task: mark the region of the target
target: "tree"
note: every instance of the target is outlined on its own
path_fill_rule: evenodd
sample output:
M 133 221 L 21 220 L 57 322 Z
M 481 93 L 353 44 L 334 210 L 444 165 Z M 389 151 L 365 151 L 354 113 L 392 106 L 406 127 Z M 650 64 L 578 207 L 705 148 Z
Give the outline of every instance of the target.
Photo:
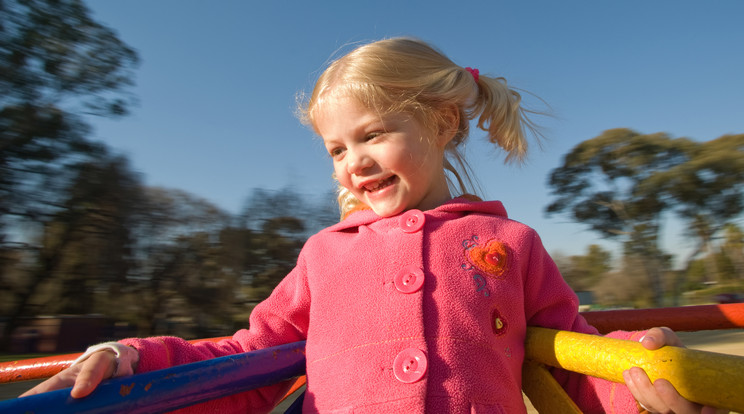
M 0 2 L 0 231 L 13 220 L 25 219 L 35 221 L 54 214 L 58 208 L 59 193 L 70 178 L 70 166 L 96 154 L 102 148 L 87 138 L 90 130 L 82 115 L 119 116 L 125 114 L 132 100 L 125 91 L 132 83 L 132 71 L 138 60 L 136 53 L 117 38 L 114 32 L 91 19 L 89 11 L 80 0 L 5 0 Z
M 623 256 L 619 269 L 609 272 L 603 276 L 595 286 L 593 291 L 597 302 L 603 306 L 612 307 L 625 307 L 629 306 L 642 308 L 651 306 L 653 300 L 648 277 L 637 270 L 642 266 L 637 257 L 633 257 Z
M 266 298 L 274 288 L 294 267 L 300 250 L 305 241 L 316 229 L 308 232 L 307 223 L 320 223 L 330 220 L 330 213 L 323 214 L 321 209 L 315 207 L 297 193 L 289 189 L 278 191 L 269 191 L 255 188 L 246 202 L 239 220 L 240 224 L 234 231 L 233 237 L 240 235 L 241 239 L 242 274 L 244 282 L 248 285 L 245 296 L 248 302 L 256 303 Z
M 225 299 L 226 290 L 233 293 L 238 289 L 224 279 L 229 277 L 222 270 L 218 260 L 219 233 L 229 223 L 229 215 L 209 202 L 181 190 L 147 187 L 143 189 L 143 200 L 139 206 L 137 219 L 132 225 L 134 265 L 127 276 L 128 283 L 121 307 L 125 316 L 139 327 L 140 335 L 152 335 L 158 333 L 174 333 L 161 329 L 159 323 L 172 317 L 192 315 L 206 310 L 206 314 L 214 314 L 226 310 L 221 306 L 215 306 L 213 299 L 232 306 L 232 299 Z
M 713 242 L 717 234 L 721 233 L 731 221 L 739 216 L 744 208 L 744 135 L 726 135 L 717 139 L 697 144 L 688 162 L 659 175 L 655 186 L 663 189 L 676 202 L 674 210 L 687 224 L 687 233 L 699 242 L 687 259 L 687 265 L 702 255 L 706 258 L 707 278 L 718 279 L 721 271 L 713 249 Z M 687 271 L 679 274 L 684 277 Z M 680 280 L 677 284 L 685 282 Z
M 725 225 L 717 242 L 710 247 L 710 252 L 691 261 L 686 268 L 686 275 L 678 281 L 691 289 L 701 289 L 712 282 L 718 286 L 737 285 L 741 282 L 744 276 L 744 234 L 736 224 L 730 223 Z M 711 268 L 715 269 L 715 280 L 711 280 Z
M 724 240 L 721 247 L 722 251 L 729 259 L 731 263 L 734 278 L 739 279 L 744 279 L 744 233 L 737 225 L 730 223 L 724 226 Z
M 657 173 L 664 172 L 689 160 L 690 150 L 694 143 L 686 139 L 672 139 L 664 134 L 642 135 L 627 129 L 607 130 L 598 137 L 582 142 L 563 158 L 563 165 L 551 171 L 549 183 L 556 198 L 546 209 L 548 214 L 567 213 L 576 221 L 587 224 L 593 230 L 608 238 L 622 239 L 625 253 L 638 258 L 648 278 L 653 294 L 653 304 L 661 305 L 663 295 L 662 276 L 665 271 L 663 254 L 658 244 L 659 232 L 663 212 L 669 207 L 670 200 L 664 192 L 659 192 L 657 187 L 649 184 L 654 182 Z
M 278 217 L 295 217 L 303 223 L 302 235 L 308 237 L 324 228 L 339 222 L 339 214 L 335 196 L 331 193 L 321 195 L 319 199 L 307 199 L 289 187 L 276 191 L 257 188 L 253 190 L 245 202 L 239 218 L 240 222 L 239 226 L 256 230 L 260 229 L 265 221 L 274 219 Z
M 296 265 L 297 258 L 305 240 L 301 233 L 304 228 L 303 221 L 293 217 L 276 217 L 265 222 L 260 231 L 253 231 L 249 233 L 251 237 L 248 244 L 248 249 L 244 253 L 246 257 L 246 267 L 243 272 L 244 280 L 250 286 L 246 293 L 248 302 L 259 302 L 267 298 L 276 286 Z
M 161 267 L 156 267 L 146 288 L 137 292 L 138 297 L 147 297 L 149 305 L 146 309 L 152 312 L 141 312 L 142 316 L 151 318 L 145 326 L 150 330 L 147 334 L 163 334 L 195 337 L 218 336 L 233 330 L 233 317 L 239 310 L 236 306 L 240 290 L 240 279 L 234 274 L 225 271 L 220 260 L 222 247 L 214 232 L 195 232 L 180 236 L 161 251 L 159 258 L 165 261 L 150 261 L 151 264 L 166 264 Z M 182 322 L 173 325 L 173 320 Z
M 687 261 L 687 268 L 699 254 L 708 252 L 711 268 L 718 266 L 710 247 L 714 236 L 729 222 L 740 215 L 744 205 L 744 135 L 727 135 L 708 142 L 695 142 L 684 138 L 672 139 L 663 133 L 643 135 L 627 129 L 615 129 L 580 144 L 565 156 L 563 165 L 550 173 L 550 184 L 557 199 L 546 208 L 548 213 L 568 212 L 574 220 L 585 223 L 606 237 L 621 239 L 624 243 L 625 254 L 638 258 L 649 280 L 653 295 L 653 303 L 660 306 L 664 292 L 663 275 L 667 272 L 671 257 L 660 249 L 658 242 L 662 220 L 667 213 L 675 213 L 687 223 L 687 232 L 700 242 Z M 678 275 L 688 275 L 687 270 Z M 684 281 L 677 281 L 679 287 Z M 711 269 L 710 274 L 718 273 Z
M 101 160 L 80 164 L 74 168 L 75 177 L 65 192 L 67 198 L 54 216 L 39 223 L 38 243 L 27 245 L 23 253 L 25 260 L 17 263 L 15 271 L 25 276 L 8 285 L 10 291 L 8 318 L 3 335 L 4 340 L 9 337 L 21 317 L 41 312 L 52 313 L 94 313 L 97 295 L 100 290 L 108 290 L 122 284 L 127 271 L 131 242 L 129 230 L 139 191 L 139 178 L 130 169 L 125 159 L 99 154 Z
M 109 298 L 116 295 L 126 283 L 126 278 L 133 261 L 133 236 L 131 230 L 135 225 L 143 199 L 141 178 L 130 167 L 127 160 L 123 157 L 114 156 L 76 166 L 77 175 L 67 192 L 68 196 L 63 209 L 47 227 L 72 234 L 66 245 L 59 245 L 61 260 L 54 273 L 46 276 L 54 278 L 57 288 L 51 302 L 46 308 L 45 312 L 76 314 L 100 313 L 107 308 Z M 46 241 L 52 241 L 52 237 L 47 237 Z
M 593 244 L 588 247 L 585 255 L 576 255 L 561 259 L 559 268 L 564 278 L 574 291 L 580 291 L 591 290 L 604 275 L 611 270 L 611 261 L 612 257 L 611 253 L 605 250 L 599 245 Z
M 233 246 L 242 246 L 242 251 L 238 253 L 242 259 L 242 271 L 243 279 L 248 285 L 245 292 L 247 302 L 254 304 L 268 297 L 274 288 L 294 267 L 300 250 L 305 240 L 318 231 L 338 222 L 338 212 L 334 209 L 335 199 L 331 194 L 324 194 L 319 200 L 305 197 L 288 188 L 277 191 L 271 191 L 263 189 L 254 189 L 247 199 L 235 229 L 230 237 L 238 237 L 242 241 Z
M 125 91 L 132 83 L 132 70 L 137 64 L 137 54 L 118 39 L 112 31 L 92 20 L 89 12 L 80 0 L 0 0 L 0 254 L 18 259 L 12 272 L 2 272 L 4 293 L 13 292 L 10 319 L 5 327 L 3 340 L 7 341 L 18 317 L 29 311 L 30 299 L 37 293 L 39 288 L 61 265 L 65 250 L 81 232 L 77 226 L 85 220 L 83 211 L 66 211 L 65 198 L 71 182 L 81 177 L 76 167 L 106 153 L 104 146 L 87 139 L 91 129 L 84 119 L 84 115 L 119 116 L 125 114 L 132 101 Z
M 146 216 L 134 231 L 138 239 L 135 256 L 141 258 L 129 276 L 134 285 L 128 294 L 137 298 L 135 307 L 129 306 L 130 312 L 142 335 L 175 334 L 190 336 L 215 336 L 225 333 L 216 329 L 221 327 L 228 331 L 247 324 L 246 317 L 252 306 L 264 299 L 296 264 L 297 256 L 306 237 L 306 227 L 302 219 L 286 215 L 298 211 L 298 206 L 308 206 L 298 195 L 290 192 L 275 193 L 264 190 L 254 190 L 254 196 L 244 209 L 245 214 L 238 218 L 230 217 L 206 201 L 176 190 L 150 188 L 146 190 L 148 200 L 143 203 Z M 190 323 L 190 328 L 177 332 L 172 324 L 166 322 L 177 318 Z

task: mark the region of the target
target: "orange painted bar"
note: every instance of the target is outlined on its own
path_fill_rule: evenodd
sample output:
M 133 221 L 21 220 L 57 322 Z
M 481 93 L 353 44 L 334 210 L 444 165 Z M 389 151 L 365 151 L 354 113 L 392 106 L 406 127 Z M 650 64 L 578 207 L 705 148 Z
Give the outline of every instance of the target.
M 22 360 L 6 362 L 0 363 L 0 383 L 5 383 L 47 378 L 52 376 L 68 367 L 82 353 L 64 355 Z
M 744 303 L 738 304 L 707 305 L 666 308 L 596 311 L 582 312 L 583 316 L 602 333 L 606 333 L 616 330 L 641 330 L 656 326 L 667 326 L 676 331 L 691 331 L 717 329 L 744 329 Z M 68 367 L 80 353 L 0 363 L 0 384 L 11 382 L 47 378 Z M 219 337 L 194 340 L 189 342 L 209 341 L 214 342 L 230 337 Z
M 664 308 L 597 311 L 581 312 L 585 319 L 602 333 L 606 333 L 617 330 L 641 330 L 659 326 L 666 326 L 676 331 L 691 331 L 725 329 L 744 329 L 744 302 L 735 304 L 707 305 Z
M 301 388 L 306 385 L 306 375 L 302 375 L 296 379 L 290 388 L 286 393 L 284 397 L 279 401 L 282 402 L 285 400 L 294 393 Z
M 48 378 L 70 366 L 74 360 L 83 353 L 75 353 L 62 355 L 30 359 L 6 362 L 0 363 L 0 384 L 5 383 Z M 191 343 L 207 341 L 214 342 L 231 337 L 219 337 L 215 338 L 211 338 L 192 340 Z

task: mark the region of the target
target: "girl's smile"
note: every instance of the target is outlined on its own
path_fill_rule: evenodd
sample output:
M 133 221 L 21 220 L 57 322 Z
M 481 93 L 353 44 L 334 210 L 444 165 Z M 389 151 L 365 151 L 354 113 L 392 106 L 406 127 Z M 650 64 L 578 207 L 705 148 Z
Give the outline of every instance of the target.
M 357 199 L 371 208 L 382 217 L 392 216 L 413 208 L 424 210 L 431 209 L 447 201 L 450 197 L 443 166 L 444 146 L 449 139 L 445 135 L 435 136 L 414 117 L 404 113 L 381 114 L 367 108 L 352 97 L 332 95 L 324 101 L 316 119 L 316 129 L 323 139 L 325 146 L 332 158 L 336 177 L 342 186 L 349 190 Z

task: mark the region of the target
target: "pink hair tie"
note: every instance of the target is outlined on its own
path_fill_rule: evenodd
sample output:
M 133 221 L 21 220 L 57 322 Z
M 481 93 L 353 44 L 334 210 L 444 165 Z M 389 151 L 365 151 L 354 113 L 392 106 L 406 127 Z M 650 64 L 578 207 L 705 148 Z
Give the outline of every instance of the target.
M 476 83 L 478 82 L 479 78 L 479 70 L 468 67 L 464 68 L 472 75 Z

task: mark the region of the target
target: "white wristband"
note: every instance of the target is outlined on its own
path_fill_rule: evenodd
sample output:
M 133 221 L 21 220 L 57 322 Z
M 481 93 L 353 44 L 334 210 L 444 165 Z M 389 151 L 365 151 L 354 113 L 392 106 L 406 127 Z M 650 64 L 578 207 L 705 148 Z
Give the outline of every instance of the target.
M 100 351 L 109 350 L 113 351 L 115 355 L 115 368 L 112 377 L 119 377 L 133 374 L 139 359 L 139 354 L 135 348 L 116 342 L 107 342 L 89 347 L 85 352 L 72 363 L 72 365 L 78 364 L 88 359 L 92 354 Z

